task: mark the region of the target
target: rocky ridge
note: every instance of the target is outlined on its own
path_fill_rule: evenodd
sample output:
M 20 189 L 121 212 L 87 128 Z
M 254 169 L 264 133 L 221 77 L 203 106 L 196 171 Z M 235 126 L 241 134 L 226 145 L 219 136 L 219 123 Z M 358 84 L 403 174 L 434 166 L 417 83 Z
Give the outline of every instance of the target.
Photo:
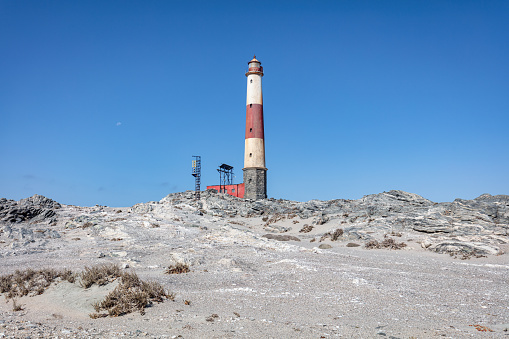
M 484 194 L 472 200 L 457 199 L 452 202 L 436 203 L 415 194 L 397 190 L 369 195 L 357 200 L 349 200 L 339 199 L 326 201 L 314 200 L 299 202 L 280 199 L 268 199 L 256 201 L 241 199 L 228 195 L 218 194 L 211 190 L 203 193 L 201 201 L 195 201 L 192 191 L 170 194 L 160 201 L 139 204 L 132 207 L 133 212 L 148 212 L 163 216 L 167 206 L 186 205 L 194 209 L 196 214 L 201 215 L 205 213 L 222 218 L 238 216 L 246 218 L 261 217 L 267 222 L 266 229 L 276 232 L 286 232 L 290 229 L 277 226 L 278 221 L 297 217 L 301 219 L 313 218 L 311 225 L 328 225 L 332 229 L 343 228 L 343 239 L 368 241 L 374 239 L 377 234 L 396 234 L 402 232 L 410 232 L 425 236 L 421 243 L 423 248 L 440 253 L 469 253 L 481 255 L 494 255 L 503 253 L 498 245 L 509 243 L 509 196 Z

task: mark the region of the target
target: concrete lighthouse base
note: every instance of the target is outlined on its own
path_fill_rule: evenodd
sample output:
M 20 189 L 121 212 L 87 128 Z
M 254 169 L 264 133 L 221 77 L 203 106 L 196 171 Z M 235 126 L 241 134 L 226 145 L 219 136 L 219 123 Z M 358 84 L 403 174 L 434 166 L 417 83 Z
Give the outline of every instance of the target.
M 244 198 L 249 199 L 255 199 L 253 200 L 263 199 L 267 198 L 267 183 L 266 168 L 243 168 L 243 178 L 245 189 Z

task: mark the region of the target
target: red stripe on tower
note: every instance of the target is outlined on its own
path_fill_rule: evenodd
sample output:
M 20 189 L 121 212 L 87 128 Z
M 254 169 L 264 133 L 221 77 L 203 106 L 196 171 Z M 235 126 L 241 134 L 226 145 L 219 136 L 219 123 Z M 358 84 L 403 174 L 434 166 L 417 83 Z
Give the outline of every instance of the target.
M 251 138 L 259 138 L 264 139 L 263 111 L 263 105 L 257 104 L 248 104 L 246 110 L 246 139 Z

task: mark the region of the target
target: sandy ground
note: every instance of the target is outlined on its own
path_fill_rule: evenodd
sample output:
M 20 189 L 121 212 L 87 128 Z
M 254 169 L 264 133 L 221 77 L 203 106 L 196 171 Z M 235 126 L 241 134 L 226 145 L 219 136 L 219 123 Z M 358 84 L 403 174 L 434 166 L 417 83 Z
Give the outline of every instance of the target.
M 101 263 L 114 263 L 126 265 L 144 279 L 157 281 L 176 294 L 176 300 L 157 303 L 146 309 L 146 314 L 135 313 L 113 318 L 91 319 L 92 303 L 103 298 L 116 284 L 87 289 L 65 282 L 54 284 L 42 295 L 18 299 L 24 309 L 15 313 L 11 302 L 0 301 L 0 337 L 84 337 L 111 338 L 115 337 L 220 338 L 328 338 L 333 337 L 356 338 L 509 338 L 509 254 L 464 260 L 423 250 L 418 242 L 423 236 L 415 232 L 403 234 L 395 240 L 409 244 L 404 250 L 369 250 L 363 247 L 346 247 L 348 243 L 365 243 L 346 239 L 319 242 L 319 236 L 331 228 L 328 224 L 317 226 L 309 233 L 298 232 L 309 220 L 295 219 L 276 222 L 280 226 L 293 228 L 286 233 L 302 240 L 283 242 L 262 238 L 268 233 L 261 218 L 222 218 L 209 215 L 197 216 L 190 207 L 177 208 L 164 214 L 150 213 L 130 213 L 129 209 L 91 208 L 66 206 L 59 211 L 59 223 L 54 227 L 62 236 L 38 245 L 14 248 L 7 243 L 1 244 L 0 271 L 5 275 L 18 269 L 47 267 L 79 269 Z M 110 221 L 97 228 L 65 228 L 65 221 L 77 215 L 94 213 Z M 176 261 L 190 264 L 191 273 L 172 275 L 163 273 L 166 267 Z M 317 248 L 322 244 L 332 245 L 329 249 Z

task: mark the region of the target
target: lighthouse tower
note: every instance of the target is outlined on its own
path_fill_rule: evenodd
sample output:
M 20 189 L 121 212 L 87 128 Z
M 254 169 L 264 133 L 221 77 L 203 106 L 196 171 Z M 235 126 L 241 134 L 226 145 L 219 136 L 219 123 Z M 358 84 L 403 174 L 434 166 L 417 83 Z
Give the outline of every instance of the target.
M 263 68 L 255 55 L 252 60 L 248 62 L 249 68 L 246 74 L 247 80 L 246 119 L 245 150 L 243 177 L 245 188 L 244 198 L 251 199 L 262 199 L 267 198 L 267 180 L 265 162 L 265 154 L 264 133 L 263 110 L 262 87 Z

